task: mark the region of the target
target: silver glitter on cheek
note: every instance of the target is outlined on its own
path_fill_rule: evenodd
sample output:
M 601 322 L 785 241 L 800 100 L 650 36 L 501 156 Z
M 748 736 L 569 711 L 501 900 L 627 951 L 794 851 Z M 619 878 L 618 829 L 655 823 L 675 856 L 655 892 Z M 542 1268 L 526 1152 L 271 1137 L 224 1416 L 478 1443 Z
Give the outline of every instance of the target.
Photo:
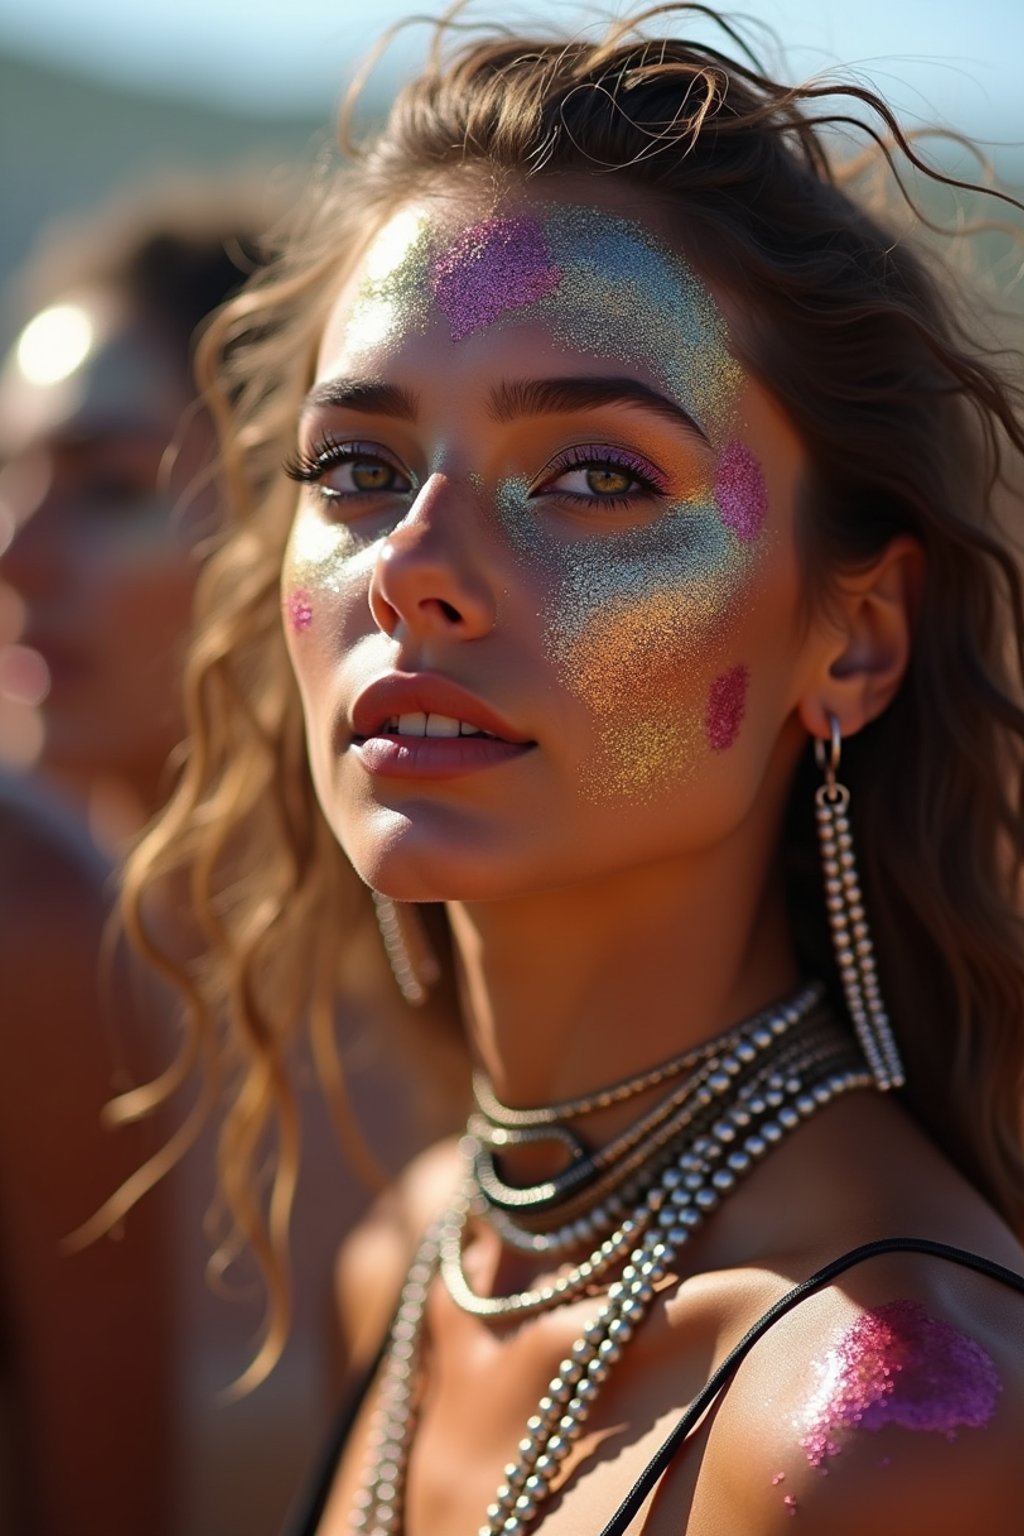
M 345 524 L 327 519 L 310 506 L 302 506 L 297 514 L 283 561 L 282 584 L 283 603 L 293 632 L 300 635 L 313 627 L 314 621 L 321 612 L 337 605 L 337 600 L 351 596 L 353 586 L 365 584 L 368 571 L 376 557 L 377 540 L 364 537 Z
M 739 615 L 755 570 L 755 556 L 723 524 L 712 502 L 671 506 L 654 523 L 607 535 L 557 534 L 541 522 L 544 514 L 531 504 L 526 483 L 510 479 L 499 487 L 496 503 L 500 521 L 517 555 L 556 577 L 550 607 L 543 617 L 545 645 L 566 690 L 582 702 L 594 718 L 599 750 L 585 772 L 583 791 L 591 801 L 625 798 L 648 801 L 665 785 L 692 777 L 709 754 L 706 720 L 707 672 Z

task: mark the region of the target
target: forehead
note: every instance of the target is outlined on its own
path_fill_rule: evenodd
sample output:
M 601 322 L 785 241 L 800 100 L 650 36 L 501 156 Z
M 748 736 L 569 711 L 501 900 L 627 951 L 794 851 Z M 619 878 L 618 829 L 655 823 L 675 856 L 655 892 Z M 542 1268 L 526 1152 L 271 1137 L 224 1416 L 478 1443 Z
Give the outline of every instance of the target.
M 741 382 L 724 314 L 704 282 L 654 228 L 612 205 L 537 198 L 490 200 L 454 197 L 441 202 L 407 204 L 384 225 L 346 281 L 329 318 L 320 352 L 320 377 L 361 361 L 384 366 L 416 335 L 427 335 L 441 347 L 440 357 L 471 349 L 475 338 L 526 326 L 540 326 L 562 351 L 597 359 L 609 357 L 655 374 L 702 417 L 713 416 Z

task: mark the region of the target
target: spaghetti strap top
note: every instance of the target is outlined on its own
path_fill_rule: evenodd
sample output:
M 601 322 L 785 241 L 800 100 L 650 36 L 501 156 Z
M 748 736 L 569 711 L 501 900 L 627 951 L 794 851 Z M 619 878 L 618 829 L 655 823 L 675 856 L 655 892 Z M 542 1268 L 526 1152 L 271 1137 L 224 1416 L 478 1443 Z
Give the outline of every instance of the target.
M 868 1243 L 839 1256 L 785 1294 L 754 1323 L 695 1396 L 598 1536 L 624 1536 L 654 1487 L 719 1394 L 724 1391 L 750 1350 L 780 1319 L 807 1298 L 856 1265 L 886 1253 L 919 1253 L 940 1259 L 984 1275 L 1024 1295 L 1024 1277 L 984 1257 L 944 1243 L 915 1238 L 891 1238 Z M 386 1340 L 379 1357 L 340 1417 L 306 1497 L 286 1525 L 281 1536 L 316 1536 L 345 1442 L 386 1347 Z

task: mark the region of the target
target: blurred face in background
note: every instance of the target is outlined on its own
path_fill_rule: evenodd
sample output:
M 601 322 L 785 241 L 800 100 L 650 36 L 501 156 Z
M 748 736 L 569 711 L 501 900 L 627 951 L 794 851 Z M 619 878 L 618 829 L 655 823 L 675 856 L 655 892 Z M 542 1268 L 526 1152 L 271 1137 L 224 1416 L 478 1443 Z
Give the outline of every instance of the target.
M 95 778 L 125 781 L 149 807 L 168 753 L 180 735 L 180 665 L 194 579 L 195 522 L 209 507 L 205 492 L 183 513 L 176 503 L 208 455 L 208 428 L 197 420 L 185 431 L 170 474 L 164 456 L 179 430 L 192 393 L 181 362 L 155 324 L 132 312 L 112 293 L 88 292 L 72 295 L 35 316 L 15 343 L 0 379 L 0 592 L 6 648 L 0 655 L 0 689 L 39 710 L 39 766 L 82 790 Z

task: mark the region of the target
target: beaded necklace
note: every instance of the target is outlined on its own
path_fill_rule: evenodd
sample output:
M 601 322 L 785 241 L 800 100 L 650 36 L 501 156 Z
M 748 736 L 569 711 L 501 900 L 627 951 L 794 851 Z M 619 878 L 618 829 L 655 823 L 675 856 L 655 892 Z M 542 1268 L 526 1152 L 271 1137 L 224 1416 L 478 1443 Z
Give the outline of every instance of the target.
M 602 1385 L 648 1311 L 660 1281 L 677 1270 L 677 1255 L 718 1205 L 775 1143 L 843 1092 L 871 1086 L 873 1079 L 850 1036 L 821 1005 L 821 988 L 805 987 L 796 997 L 723 1034 L 708 1045 L 596 1094 L 537 1110 L 509 1110 L 480 1078 L 475 1085 L 477 1107 L 464 1139 L 465 1176 L 457 1196 L 424 1237 L 403 1287 L 382 1370 L 371 1432 L 372 1461 L 351 1518 L 350 1531 L 368 1536 L 401 1536 L 406 1474 L 416 1420 L 427 1296 L 438 1273 L 457 1307 L 481 1317 L 512 1318 L 538 1313 L 603 1286 L 599 1309 L 573 1345 L 540 1399 L 479 1527 L 478 1536 L 525 1536 L 557 1482 L 561 1467 L 580 1435 Z M 489 1223 L 503 1240 L 524 1251 L 562 1256 L 596 1241 L 590 1253 L 547 1285 L 505 1296 L 479 1296 L 466 1280 L 461 1255 L 470 1218 Z M 670 1093 L 604 1149 L 592 1154 L 564 1123 L 667 1082 L 675 1084 Z M 564 1173 L 528 1189 L 506 1184 L 495 1162 L 496 1151 L 540 1134 L 567 1145 L 571 1159 Z

